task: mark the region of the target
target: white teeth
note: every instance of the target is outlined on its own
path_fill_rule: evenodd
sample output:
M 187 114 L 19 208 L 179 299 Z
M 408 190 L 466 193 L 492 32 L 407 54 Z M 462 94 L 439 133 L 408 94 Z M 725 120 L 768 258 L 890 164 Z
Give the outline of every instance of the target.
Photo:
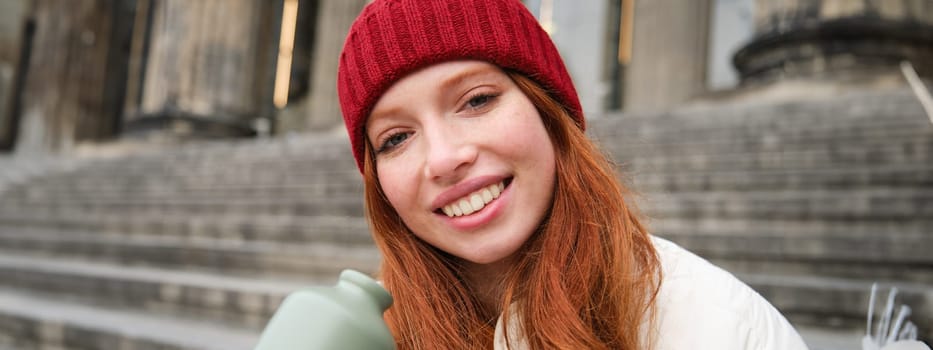
M 457 200 L 441 208 L 445 215 L 452 217 L 469 215 L 484 208 L 486 204 L 497 198 L 501 193 L 504 188 L 504 183 L 500 182 L 486 187 Z
M 464 215 L 469 215 L 473 213 L 475 211 L 467 200 L 460 200 L 458 204 L 460 208 Z
M 477 194 L 473 194 L 470 198 L 470 204 L 474 210 L 475 211 L 481 210 L 484 207 L 485 203 L 483 200 L 482 196 Z
M 492 194 L 489 189 L 484 189 L 480 192 L 482 192 L 482 198 L 481 198 L 484 203 L 486 203 L 490 202 L 494 198 Z

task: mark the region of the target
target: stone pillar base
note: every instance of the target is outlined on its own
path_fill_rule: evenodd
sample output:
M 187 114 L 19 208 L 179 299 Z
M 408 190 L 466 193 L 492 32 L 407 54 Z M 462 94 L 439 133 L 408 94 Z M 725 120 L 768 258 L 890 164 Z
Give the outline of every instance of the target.
M 903 60 L 910 61 L 922 76 L 933 77 L 933 3 L 929 0 L 809 0 L 780 1 L 776 0 L 756 0 L 755 37 L 735 54 L 733 61 L 743 81 L 769 81 L 775 78 L 828 77 L 863 72 L 879 72 L 897 68 Z
M 179 112 L 180 113 L 172 113 L 140 115 L 132 119 L 124 125 L 122 136 L 126 138 L 137 139 L 143 139 L 158 138 L 180 140 L 226 139 L 232 138 L 255 137 L 257 134 L 253 126 L 243 120 L 245 118 L 221 118 L 210 116 L 205 116 Z
M 808 23 L 784 32 L 772 32 L 759 35 L 751 42 L 736 53 L 734 63 L 744 81 L 770 80 L 781 77 L 817 76 L 839 72 L 866 71 L 896 67 L 903 60 L 909 60 L 921 76 L 933 77 L 933 25 L 881 20 L 855 17 Z

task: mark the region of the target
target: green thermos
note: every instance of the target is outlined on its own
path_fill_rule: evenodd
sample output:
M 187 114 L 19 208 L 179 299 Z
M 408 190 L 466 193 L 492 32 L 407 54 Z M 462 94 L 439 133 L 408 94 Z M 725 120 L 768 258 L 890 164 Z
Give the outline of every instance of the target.
M 392 303 L 392 297 L 382 286 L 365 274 L 352 270 L 344 270 L 341 274 L 338 283 L 332 287 L 316 287 L 299 290 L 288 295 L 267 325 L 260 338 L 255 350 L 324 350 L 337 349 L 344 350 L 395 349 L 395 342 L 383 319 L 383 313 Z

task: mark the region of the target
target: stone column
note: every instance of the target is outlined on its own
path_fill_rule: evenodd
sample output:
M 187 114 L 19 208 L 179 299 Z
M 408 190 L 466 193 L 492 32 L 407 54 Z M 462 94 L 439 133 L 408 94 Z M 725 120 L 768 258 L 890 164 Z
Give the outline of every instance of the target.
M 183 138 L 221 137 L 253 135 L 252 122 L 262 115 L 266 105 L 271 105 L 271 82 L 268 78 L 274 67 L 273 54 L 278 45 L 278 20 L 276 16 L 280 1 L 253 0 L 164 0 L 154 2 L 145 72 L 138 112 L 125 117 L 127 134 L 165 134 Z
M 21 50 L 21 41 L 25 30 L 27 4 L 26 0 L 12 0 L 10 1 L 0 1 L 0 151 L 10 150 L 15 139 L 16 123 L 13 108 L 13 101 L 17 87 L 15 83 L 16 69 L 20 62 Z
M 734 62 L 744 81 L 759 81 L 776 79 L 782 77 L 816 76 L 846 71 L 858 71 L 867 72 L 895 67 L 903 60 L 909 60 L 922 76 L 933 76 L 933 3 L 929 0 L 756 0 L 756 31 L 754 39 L 735 54 Z
M 652 0 L 648 1 L 635 1 L 632 61 L 625 69 L 626 78 L 624 92 L 625 110 L 657 110 L 670 108 L 706 90 L 706 71 L 707 67 L 709 22 L 711 7 L 711 0 Z
M 28 63 L 20 66 L 23 88 L 18 102 L 21 109 L 17 140 L 17 152 L 32 152 L 67 151 L 80 141 L 104 140 L 115 135 L 125 79 L 127 58 L 125 49 L 128 45 L 131 23 L 125 19 L 133 18 L 134 2 L 127 0 L 81 0 L 64 2 L 56 0 L 36 0 L 33 4 L 32 19 L 36 29 L 28 45 Z
M 352 23 L 369 1 L 365 0 L 320 0 L 319 5 L 319 12 L 318 23 L 312 56 L 310 102 L 309 112 L 304 115 L 305 121 L 304 129 L 312 131 L 331 130 L 342 126 L 343 121 L 336 89 L 336 75 L 339 57 L 347 34 Z

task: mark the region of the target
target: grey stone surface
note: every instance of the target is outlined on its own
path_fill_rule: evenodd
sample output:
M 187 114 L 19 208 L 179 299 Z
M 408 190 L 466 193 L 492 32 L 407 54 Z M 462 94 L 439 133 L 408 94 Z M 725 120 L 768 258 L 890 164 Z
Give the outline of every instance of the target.
M 204 322 L 159 316 L 143 313 L 100 308 L 30 295 L 26 293 L 1 289 L 0 297 L 0 333 L 14 337 L 0 337 L 0 344 L 18 349 L 28 348 L 49 349 L 93 348 L 104 349 L 130 348 L 137 349 L 215 349 L 220 350 L 251 349 L 259 338 L 256 331 L 231 329 Z
M 832 331 L 824 329 L 803 327 L 798 327 L 799 332 L 811 350 L 856 350 L 861 348 L 861 338 L 864 334 L 863 332 L 851 331 Z
M 252 278 L 241 278 L 211 274 L 87 262 L 88 261 L 62 259 L 50 260 L 35 256 L 8 253 L 0 258 L 0 279 L 7 288 L 27 289 L 46 295 L 89 304 L 116 306 L 132 310 L 156 312 L 256 330 L 261 330 L 286 295 L 300 288 L 332 281 L 325 279 L 300 283 L 296 281 L 282 281 Z M 260 300 L 257 308 L 243 301 Z
M 200 239 L 188 239 L 166 236 L 122 235 L 74 231 L 58 231 L 38 229 L 23 229 L 12 232 L 0 232 L 0 251 L 20 252 L 49 257 L 67 257 L 129 265 L 196 270 L 253 277 L 266 276 L 290 277 L 298 280 L 319 279 L 338 275 L 343 268 L 354 268 L 371 274 L 379 259 L 379 253 L 371 247 L 347 247 L 325 242 L 311 242 L 282 244 L 270 242 L 244 242 L 240 240 Z
M 261 241 L 286 243 L 329 242 L 346 246 L 372 246 L 372 238 L 364 221 L 353 217 L 335 217 L 323 216 L 311 217 L 251 215 L 247 216 L 218 216 L 214 217 L 201 215 L 128 215 L 116 213 L 104 213 L 100 215 L 71 215 L 61 214 L 53 216 L 43 215 L 27 210 L 8 210 L 0 214 L 0 230 L 12 231 L 30 227 L 60 230 L 76 230 L 88 232 L 97 232 L 130 236 L 142 235 L 178 237 L 189 239 L 220 239 L 230 241 Z

